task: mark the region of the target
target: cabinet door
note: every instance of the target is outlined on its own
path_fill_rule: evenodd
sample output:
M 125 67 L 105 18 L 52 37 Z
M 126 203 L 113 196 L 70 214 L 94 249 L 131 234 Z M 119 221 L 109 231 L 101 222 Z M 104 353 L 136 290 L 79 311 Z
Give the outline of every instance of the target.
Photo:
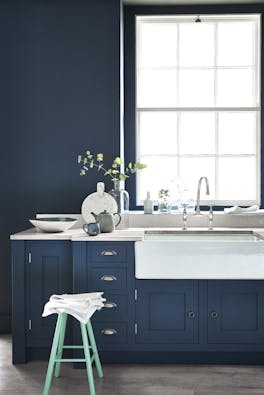
M 234 343 L 238 344 L 257 343 L 264 343 L 264 281 L 237 281 L 208 281 L 208 343 Z
M 49 299 L 52 294 L 71 293 L 72 289 L 71 251 L 71 246 L 69 241 L 34 241 L 27 243 L 27 280 L 27 315 L 28 319 L 27 342 L 27 346 L 35 347 L 50 346 L 54 331 L 57 315 L 53 315 L 43 318 L 42 315 L 44 305 Z
M 137 327 L 137 331 L 136 342 L 141 343 L 169 344 L 176 343 L 198 343 L 198 281 L 172 280 L 138 280 L 136 285 L 137 289 L 136 317 Z

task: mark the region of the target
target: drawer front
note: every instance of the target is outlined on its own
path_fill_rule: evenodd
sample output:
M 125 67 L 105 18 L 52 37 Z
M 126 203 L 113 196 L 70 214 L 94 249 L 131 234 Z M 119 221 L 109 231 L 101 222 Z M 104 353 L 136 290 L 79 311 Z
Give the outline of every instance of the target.
M 126 344 L 128 341 L 127 328 L 127 324 L 125 323 L 119 323 L 111 322 L 111 321 L 107 323 L 97 322 L 93 322 L 93 326 L 95 337 L 97 344 L 106 345 L 122 344 Z
M 106 321 L 110 322 L 115 320 L 119 321 L 126 320 L 127 318 L 127 296 L 123 294 L 111 294 L 105 293 L 102 297 L 106 298 L 105 307 L 104 307 L 94 315 L 94 321 Z
M 126 289 L 127 285 L 127 272 L 126 268 L 91 268 L 90 275 L 92 276 L 88 279 L 89 285 L 89 289 L 97 292 L 104 291 L 106 292 L 114 290 L 122 290 Z
M 125 263 L 127 259 L 126 252 L 126 246 L 121 243 L 113 243 L 115 242 L 107 243 L 103 243 L 99 242 L 97 243 L 93 243 L 93 245 L 91 245 L 88 255 L 90 258 L 93 265 L 96 262 L 108 263 L 113 262 L 123 262 Z M 88 247 L 87 247 L 89 250 L 89 243 L 87 243 Z

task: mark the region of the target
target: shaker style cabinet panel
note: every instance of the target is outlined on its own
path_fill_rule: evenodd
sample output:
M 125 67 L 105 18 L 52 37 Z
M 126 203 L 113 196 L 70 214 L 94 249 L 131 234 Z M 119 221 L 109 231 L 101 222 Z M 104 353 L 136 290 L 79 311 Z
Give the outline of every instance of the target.
M 136 313 L 137 330 L 136 343 L 168 344 L 187 343 L 198 343 L 198 281 L 172 280 L 138 280 L 136 283 L 137 292 Z
M 232 281 L 208 281 L 208 343 L 255 344 L 264 343 L 264 288 L 263 281 Z
M 26 326 L 27 330 L 26 341 L 27 346 L 34 347 L 39 347 L 50 346 L 54 331 L 57 315 L 53 315 L 43 318 L 42 313 L 44 305 L 52 294 L 72 293 L 71 247 L 71 243 L 66 241 L 33 241 L 26 244 L 26 257 L 27 297 L 26 301 L 27 307 L 27 319 Z

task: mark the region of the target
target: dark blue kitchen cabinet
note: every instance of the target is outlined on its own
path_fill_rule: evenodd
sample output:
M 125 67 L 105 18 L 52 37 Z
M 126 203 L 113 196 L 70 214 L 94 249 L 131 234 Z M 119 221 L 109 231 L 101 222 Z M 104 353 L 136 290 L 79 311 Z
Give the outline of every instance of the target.
M 24 242 L 16 241 L 12 241 L 13 259 L 13 356 L 14 362 L 25 362 L 34 348 L 42 349 L 51 345 L 57 316 L 53 315 L 42 319 L 43 307 L 52 294 L 72 293 L 72 264 L 71 243 L 68 241 L 28 241 Z M 23 318 L 21 313 L 17 313 L 20 309 L 23 313 Z M 20 250 L 20 257 L 17 255 Z M 20 286 L 23 281 L 23 288 Z
M 253 344 L 264 343 L 264 288 L 263 281 L 248 281 L 240 280 L 232 281 L 208 281 L 208 343 L 243 344 Z
M 27 346 L 32 347 L 41 347 L 50 346 L 57 317 L 55 314 L 43 318 L 42 313 L 44 305 L 49 299 L 52 294 L 72 293 L 71 248 L 70 242 L 35 242 L 27 242 L 26 256 L 28 261 L 27 266 L 27 280 L 28 285 L 27 304 L 28 329 L 27 332 Z
M 32 359 L 48 359 L 56 316 L 41 318 L 43 307 L 52 293 L 65 293 L 103 292 L 106 299 L 104 307 L 93 315 L 92 322 L 98 347 L 103 361 L 112 362 L 152 362 L 245 363 L 264 363 L 264 281 L 234 280 L 135 280 L 134 243 L 129 241 L 124 242 L 49 240 L 12 240 L 13 279 L 13 363 L 22 363 Z M 80 344 L 80 327 L 73 319 L 74 325 L 69 323 L 69 332 L 73 331 L 73 344 Z
M 135 285 L 134 262 L 134 242 L 119 242 L 115 241 L 111 242 L 98 241 L 94 242 L 89 242 L 78 242 L 74 243 L 74 260 L 73 264 L 74 268 L 74 290 L 76 293 L 83 292 L 103 292 L 106 300 L 104 307 L 100 311 L 96 311 L 92 318 L 92 322 L 97 343 L 99 350 L 124 350 L 130 347 L 134 343 L 135 331 Z M 76 342 L 80 336 L 76 332 Z
M 138 280 L 136 285 L 137 291 L 136 316 L 137 328 L 136 343 L 152 343 L 155 349 L 155 344 L 175 344 L 198 343 L 198 321 L 199 317 L 198 310 L 198 281 L 187 280 Z

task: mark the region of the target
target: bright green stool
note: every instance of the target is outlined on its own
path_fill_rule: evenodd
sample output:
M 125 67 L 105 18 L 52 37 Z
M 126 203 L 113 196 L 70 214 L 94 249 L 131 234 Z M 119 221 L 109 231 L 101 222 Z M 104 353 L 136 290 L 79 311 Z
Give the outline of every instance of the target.
M 53 340 L 49 362 L 43 391 L 43 395 L 47 395 L 49 394 L 54 368 L 55 365 L 55 370 L 54 374 L 56 378 L 60 376 L 60 368 L 61 362 L 86 362 L 86 367 L 87 373 L 90 392 L 90 395 L 95 395 L 95 391 L 92 367 L 92 363 L 95 362 L 95 363 L 99 378 L 103 378 L 103 373 L 102 368 L 98 353 L 91 322 L 88 320 L 87 324 L 80 323 L 83 345 L 81 346 L 64 346 L 64 342 L 67 319 L 67 313 L 60 313 L 58 316 L 56 327 Z M 83 359 L 74 358 L 68 359 L 62 358 L 63 349 L 83 349 L 85 358 Z M 90 354 L 90 350 L 92 350 L 92 355 Z

